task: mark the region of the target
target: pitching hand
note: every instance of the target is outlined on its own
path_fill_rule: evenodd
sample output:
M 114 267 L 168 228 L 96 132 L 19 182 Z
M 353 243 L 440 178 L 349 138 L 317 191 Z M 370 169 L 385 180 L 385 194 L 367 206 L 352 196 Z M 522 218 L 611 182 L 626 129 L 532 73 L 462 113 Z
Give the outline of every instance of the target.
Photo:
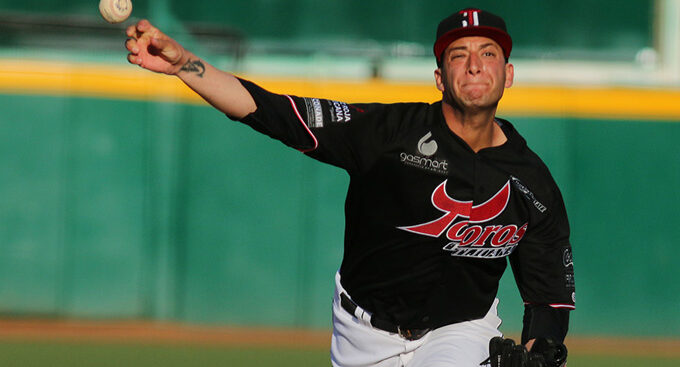
M 163 33 L 155 27 L 147 20 L 141 20 L 136 24 L 128 27 L 126 31 L 128 38 L 125 43 L 126 47 L 129 52 L 127 59 L 131 64 L 135 64 L 152 71 L 171 75 L 175 75 L 181 68 L 185 60 L 188 59 L 188 52 L 177 42 Z

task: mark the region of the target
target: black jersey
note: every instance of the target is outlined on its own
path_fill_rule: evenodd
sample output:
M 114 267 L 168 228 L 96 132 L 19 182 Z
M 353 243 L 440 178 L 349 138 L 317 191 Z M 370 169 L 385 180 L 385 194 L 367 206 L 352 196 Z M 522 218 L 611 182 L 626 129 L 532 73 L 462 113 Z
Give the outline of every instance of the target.
M 345 228 L 344 255 L 340 270 L 341 282 L 356 303 L 368 311 L 408 328 L 430 328 L 483 317 L 491 306 L 509 257 L 521 296 L 526 303 L 570 309 L 574 306 L 574 286 L 567 216 L 561 195 L 547 168 L 508 121 L 496 119 L 508 140 L 501 146 L 483 149 L 476 153 L 446 126 L 440 103 L 352 104 L 329 100 L 272 94 L 247 81 L 241 81 L 256 101 L 257 110 L 241 120 L 251 127 L 305 153 L 318 160 L 343 168 L 349 173 L 350 181 L 345 207 Z

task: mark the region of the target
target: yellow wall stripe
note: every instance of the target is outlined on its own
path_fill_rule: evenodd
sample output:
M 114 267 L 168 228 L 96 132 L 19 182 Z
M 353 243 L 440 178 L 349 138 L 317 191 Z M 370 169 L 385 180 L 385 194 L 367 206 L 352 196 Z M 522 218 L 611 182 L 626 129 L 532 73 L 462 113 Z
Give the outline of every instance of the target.
M 659 89 L 596 87 L 534 86 L 521 86 L 509 89 L 503 99 L 500 108 L 503 112 L 511 115 L 534 116 L 561 116 L 583 118 L 604 118 L 619 119 L 680 121 L 680 90 L 674 89 L 663 90 Z
M 0 60 L 0 92 L 7 94 L 60 95 L 148 101 L 166 101 L 193 104 L 205 104 L 198 96 L 176 78 L 152 73 L 131 65 L 110 65 L 67 62 L 16 60 Z M 499 108 L 499 116 L 526 116 L 627 119 L 645 120 L 680 121 L 680 90 L 674 89 L 613 88 L 607 87 L 532 86 L 517 85 L 507 90 Z M 309 80 L 301 79 L 246 76 L 268 90 L 295 95 L 334 99 L 350 102 L 390 102 L 421 101 L 430 102 L 438 100 L 441 96 L 432 83 L 401 83 L 379 80 L 358 81 L 336 80 Z

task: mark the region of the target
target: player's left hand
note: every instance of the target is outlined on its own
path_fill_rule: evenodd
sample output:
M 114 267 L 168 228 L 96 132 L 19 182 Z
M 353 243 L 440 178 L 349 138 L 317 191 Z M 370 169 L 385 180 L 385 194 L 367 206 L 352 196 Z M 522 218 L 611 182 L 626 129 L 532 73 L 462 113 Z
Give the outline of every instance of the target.
M 505 339 L 501 337 L 495 337 L 490 340 L 489 347 L 490 357 L 479 365 L 489 365 L 492 367 L 562 367 L 566 366 L 567 350 L 564 345 L 545 338 L 538 338 L 534 342 L 530 352 L 522 345 L 516 345 L 512 339 Z

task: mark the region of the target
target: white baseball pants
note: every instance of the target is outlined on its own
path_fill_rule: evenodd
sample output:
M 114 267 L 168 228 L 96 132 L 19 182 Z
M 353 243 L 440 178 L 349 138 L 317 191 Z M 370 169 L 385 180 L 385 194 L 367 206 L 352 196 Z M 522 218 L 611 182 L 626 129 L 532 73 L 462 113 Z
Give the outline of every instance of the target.
M 345 292 L 340 283 L 340 276 L 337 272 L 335 294 L 333 302 L 333 329 L 331 349 L 331 363 L 335 367 L 479 367 L 481 362 L 489 357 L 488 347 L 489 341 L 493 336 L 503 336 L 498 329 L 502 321 L 497 315 L 497 298 L 484 318 L 445 326 L 431 331 L 418 340 L 409 341 L 396 334 L 391 333 L 372 327 L 367 320 L 362 320 L 348 313 L 340 304 L 340 293 Z

